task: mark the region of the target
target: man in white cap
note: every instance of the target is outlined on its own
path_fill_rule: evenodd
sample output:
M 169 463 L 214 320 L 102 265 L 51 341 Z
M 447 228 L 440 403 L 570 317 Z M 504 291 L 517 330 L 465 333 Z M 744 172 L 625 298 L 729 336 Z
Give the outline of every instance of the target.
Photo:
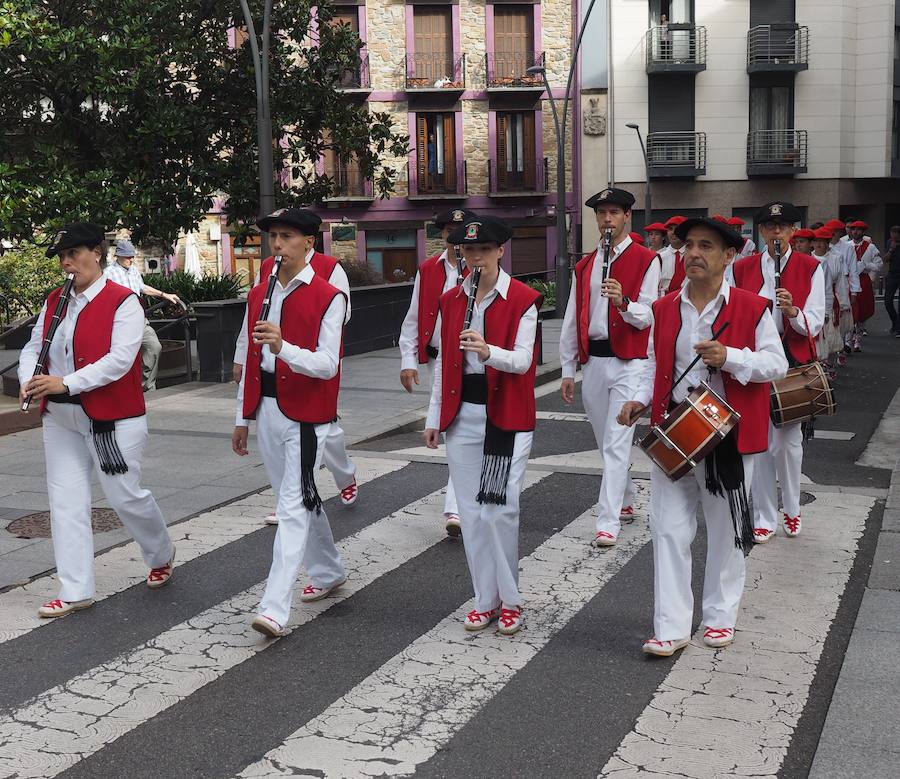
M 131 290 L 139 296 L 143 294 L 152 297 L 160 298 L 179 305 L 183 305 L 177 295 L 163 292 L 144 283 L 142 275 L 134 264 L 135 248 L 131 242 L 125 239 L 117 240 L 115 252 L 115 262 L 108 264 L 104 270 L 105 277 Z M 144 330 L 141 347 L 142 365 L 142 386 L 144 391 L 155 390 L 160 356 L 162 347 L 154 329 L 145 317 Z

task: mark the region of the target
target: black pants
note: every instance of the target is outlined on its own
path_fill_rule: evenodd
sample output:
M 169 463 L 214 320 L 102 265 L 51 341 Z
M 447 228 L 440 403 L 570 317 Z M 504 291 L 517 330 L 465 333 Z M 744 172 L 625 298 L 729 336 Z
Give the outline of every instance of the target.
M 900 331 L 900 319 L 898 319 L 898 313 L 895 307 L 895 296 L 900 288 L 900 279 L 896 278 L 888 277 L 885 280 L 884 302 L 885 308 L 892 322 L 892 331 L 896 332 Z

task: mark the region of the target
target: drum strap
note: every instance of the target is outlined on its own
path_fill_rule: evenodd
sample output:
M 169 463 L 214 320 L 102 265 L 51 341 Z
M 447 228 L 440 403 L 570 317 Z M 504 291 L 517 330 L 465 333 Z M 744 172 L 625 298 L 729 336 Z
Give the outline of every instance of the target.
M 750 550 L 753 543 L 753 523 L 745 481 L 745 476 L 742 457 L 738 450 L 736 433 L 733 429 L 706 458 L 706 488 L 713 495 L 727 497 L 735 534 L 735 547 L 744 551 Z

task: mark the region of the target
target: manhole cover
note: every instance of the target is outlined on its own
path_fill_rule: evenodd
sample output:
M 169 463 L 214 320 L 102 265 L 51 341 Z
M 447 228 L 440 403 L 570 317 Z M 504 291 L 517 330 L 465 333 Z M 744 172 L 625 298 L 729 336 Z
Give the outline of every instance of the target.
M 25 539 L 38 538 L 47 538 L 51 537 L 50 524 L 50 515 L 47 511 L 30 514 L 10 522 L 6 528 L 9 533 L 19 538 Z M 111 509 L 92 509 L 92 529 L 95 534 L 123 527 L 116 513 Z
M 805 491 L 801 491 L 800 498 L 800 505 L 806 505 L 816 500 L 815 496 L 810 493 Z

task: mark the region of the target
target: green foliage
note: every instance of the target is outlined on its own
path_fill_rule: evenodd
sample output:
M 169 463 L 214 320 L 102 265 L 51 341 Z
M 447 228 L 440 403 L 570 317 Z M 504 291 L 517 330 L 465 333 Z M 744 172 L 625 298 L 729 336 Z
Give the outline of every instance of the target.
M 38 313 L 47 295 L 50 291 L 64 282 L 65 276 L 56 258 L 49 259 L 44 256 L 44 249 L 31 245 L 24 245 L 8 251 L 0 258 L 0 305 L 3 317 L 6 322 Z
M 229 47 L 229 29 L 243 24 L 238 1 L 185 3 L 172 0 L 0 0 L 0 75 L 3 85 L 0 106 L 0 237 L 30 237 L 42 229 L 51 234 L 62 222 L 83 219 L 129 229 L 136 244 L 152 237 L 170 244 L 180 232 L 193 229 L 217 196 L 223 196 L 232 221 L 246 221 L 258 215 L 256 104 L 251 46 Z M 291 168 L 299 178 L 305 160 L 318 160 L 328 148 L 372 179 L 382 197 L 391 191 L 390 157 L 406 155 L 408 138 L 387 113 L 372 112 L 338 92 L 335 85 L 359 64 L 360 38 L 346 26 L 327 24 L 334 14 L 331 0 L 297 0 L 274 3 L 270 58 L 270 111 L 278 142 L 274 144 L 275 172 Z M 310 174 L 291 187 L 276 175 L 276 201 L 283 206 L 319 201 L 332 186 L 329 177 Z M 249 0 L 257 31 L 261 31 L 263 0 Z M 318 33 L 309 37 L 311 8 L 318 6 Z
M 371 266 L 366 263 L 350 262 L 341 263 L 348 277 L 350 287 L 371 286 L 383 284 L 385 283 L 383 276 L 375 271 Z
M 543 297 L 543 306 L 548 307 L 554 307 L 556 303 L 556 282 L 537 279 L 532 279 L 526 282 L 530 287 L 538 291 Z
M 143 274 L 145 284 L 168 293 L 174 293 L 186 304 L 207 301 L 234 299 L 239 295 L 243 287 L 241 277 L 236 274 L 206 274 L 199 279 L 182 271 L 177 271 L 171 274 L 151 273 Z M 184 312 L 177 306 L 166 306 L 151 313 L 151 318 L 174 318 Z M 159 302 L 156 298 L 149 298 L 148 303 L 153 305 Z

